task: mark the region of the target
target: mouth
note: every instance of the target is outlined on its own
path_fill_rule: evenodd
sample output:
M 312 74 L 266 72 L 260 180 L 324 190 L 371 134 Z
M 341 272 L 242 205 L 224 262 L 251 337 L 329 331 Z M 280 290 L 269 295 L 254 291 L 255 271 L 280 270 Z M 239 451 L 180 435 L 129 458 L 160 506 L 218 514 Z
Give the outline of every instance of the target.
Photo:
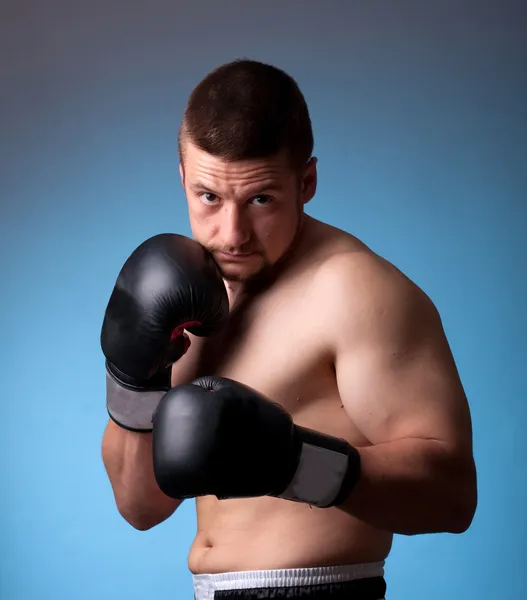
M 226 252 L 218 252 L 217 255 L 221 260 L 232 261 L 242 261 L 247 259 L 255 255 L 255 252 L 243 253 L 236 253 L 234 254 Z

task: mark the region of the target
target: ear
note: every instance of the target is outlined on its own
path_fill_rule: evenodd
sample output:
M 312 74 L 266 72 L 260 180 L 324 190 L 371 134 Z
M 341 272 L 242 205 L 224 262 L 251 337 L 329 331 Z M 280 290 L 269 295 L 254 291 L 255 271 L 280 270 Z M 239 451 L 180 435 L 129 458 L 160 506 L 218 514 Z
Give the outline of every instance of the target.
M 302 178 L 302 203 L 307 204 L 315 195 L 317 187 L 317 165 L 318 159 L 312 156 L 304 168 L 304 172 Z
M 181 181 L 183 188 L 185 187 L 185 178 L 184 167 L 182 162 L 180 162 L 179 165 L 179 170 Z

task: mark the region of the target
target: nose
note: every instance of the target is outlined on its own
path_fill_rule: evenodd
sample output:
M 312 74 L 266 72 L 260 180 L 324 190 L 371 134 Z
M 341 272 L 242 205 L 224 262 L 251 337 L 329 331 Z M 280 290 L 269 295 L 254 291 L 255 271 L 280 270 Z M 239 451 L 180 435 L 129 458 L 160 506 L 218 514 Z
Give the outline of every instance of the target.
M 251 225 L 250 220 L 245 211 L 245 207 L 234 204 L 226 204 L 223 209 L 220 234 L 222 243 L 225 249 L 230 250 L 239 249 L 249 242 L 251 235 Z

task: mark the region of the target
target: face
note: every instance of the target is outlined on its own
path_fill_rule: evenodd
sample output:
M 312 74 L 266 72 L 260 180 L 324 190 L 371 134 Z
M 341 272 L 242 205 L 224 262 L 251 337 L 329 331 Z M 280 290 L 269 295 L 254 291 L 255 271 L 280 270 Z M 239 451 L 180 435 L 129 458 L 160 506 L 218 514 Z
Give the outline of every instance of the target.
M 244 282 L 272 268 L 292 245 L 302 224 L 303 206 L 314 196 L 316 188 L 316 159 L 312 158 L 300 172 L 291 168 L 285 154 L 263 159 L 226 162 L 201 150 L 188 141 L 185 145 L 184 163 L 180 165 L 182 182 L 188 201 L 190 224 L 194 238 L 212 253 L 227 281 Z

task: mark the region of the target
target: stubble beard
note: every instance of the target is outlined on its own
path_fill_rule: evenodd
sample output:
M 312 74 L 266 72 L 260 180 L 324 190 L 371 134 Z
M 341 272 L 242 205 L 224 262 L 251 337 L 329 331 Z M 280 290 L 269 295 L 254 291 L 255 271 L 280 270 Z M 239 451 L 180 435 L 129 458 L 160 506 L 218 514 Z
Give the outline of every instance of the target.
M 279 275 L 284 269 L 294 254 L 300 240 L 304 224 L 303 213 L 299 209 L 294 233 L 288 246 L 277 260 L 273 263 L 269 261 L 265 255 L 259 253 L 260 262 L 260 266 L 251 272 L 246 274 L 229 273 L 225 271 L 224 276 L 225 281 L 240 284 L 248 291 L 252 289 L 256 290 L 268 287 Z
M 245 287 L 250 287 L 262 285 L 273 280 L 284 264 L 290 258 L 297 246 L 303 229 L 303 212 L 299 194 L 297 201 L 297 214 L 295 230 L 290 243 L 286 249 L 274 264 L 268 260 L 264 253 L 256 251 L 259 259 L 260 265 L 250 272 L 246 273 L 242 273 L 230 272 L 226 269 L 222 268 L 218 261 L 218 268 L 224 280 L 231 283 L 241 284 Z M 229 252 L 229 249 L 220 249 L 212 247 L 207 249 L 213 255 L 221 250 Z M 243 252 L 244 248 L 239 248 L 237 252 Z

